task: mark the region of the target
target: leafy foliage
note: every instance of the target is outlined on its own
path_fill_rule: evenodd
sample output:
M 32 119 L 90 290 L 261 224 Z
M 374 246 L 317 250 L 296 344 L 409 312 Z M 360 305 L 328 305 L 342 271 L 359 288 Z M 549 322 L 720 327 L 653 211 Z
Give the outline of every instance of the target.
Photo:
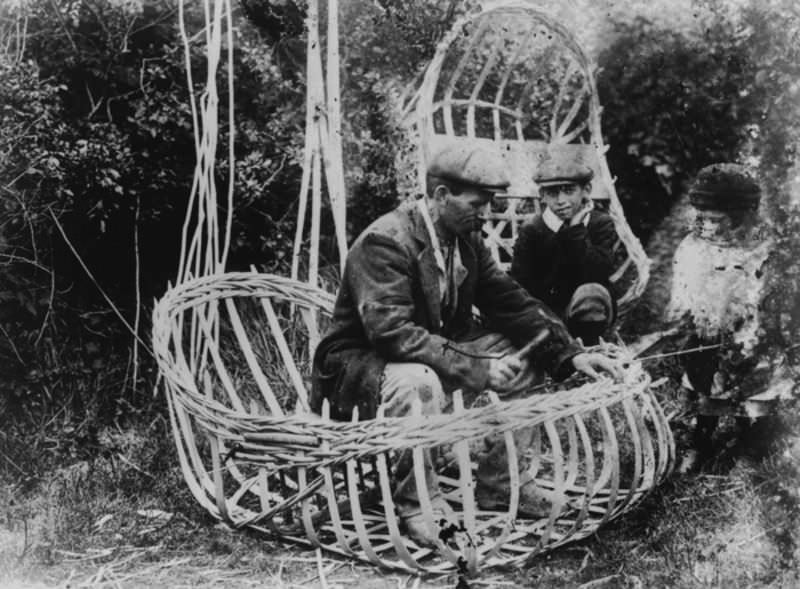
M 600 57 L 601 71 L 599 89 L 604 109 L 604 127 L 611 149 L 608 156 L 610 168 L 619 176 L 618 190 L 627 214 L 640 235 L 646 238 L 654 225 L 666 214 L 688 179 L 700 168 L 713 162 L 736 160 L 738 148 L 745 136 L 747 126 L 759 119 L 758 104 L 755 93 L 741 90 L 749 87 L 753 72 L 740 40 L 735 38 L 731 23 L 722 21 L 707 29 L 703 38 L 696 38 L 681 32 L 662 29 L 643 19 L 618 24 L 619 37 Z
M 646 239 L 683 191 L 687 183 L 701 167 L 719 161 L 738 161 L 759 165 L 775 200 L 777 195 L 795 158 L 794 145 L 798 132 L 796 103 L 798 71 L 796 40 L 798 32 L 798 14 L 795 4 L 779 0 L 766 3 L 749 2 L 738 13 L 725 2 L 711 0 L 705 3 L 710 13 L 704 20 L 696 16 L 696 27 L 677 31 L 642 18 L 615 22 L 616 39 L 600 56 L 599 88 L 604 109 L 604 130 L 608 137 L 610 167 L 619 176 L 618 189 L 634 230 Z
M 0 56 L 0 330 L 1 396 L 8 410 L 38 407 L 44 412 L 72 403 L 74 415 L 113 416 L 148 404 L 134 392 L 146 381 L 130 382 L 131 338 L 98 292 L 99 284 L 131 323 L 139 306 L 146 324 L 147 307 L 175 274 L 182 222 L 195 164 L 193 126 L 174 0 L 28 0 L 24 43 L 3 44 L 14 49 Z M 637 11 L 615 10 L 598 56 L 600 93 L 611 168 L 633 229 L 645 240 L 662 220 L 700 165 L 723 159 L 759 161 L 770 192 L 771 214 L 781 228 L 789 228 L 787 173 L 797 157 L 793 146 L 799 131 L 798 10 L 791 0 L 729 2 L 708 0 L 698 3 L 708 15 L 686 28 L 636 17 Z M 241 0 L 235 15 L 235 210 L 230 267 L 285 271 L 290 256 L 301 170 L 305 113 L 305 3 L 282 0 Z M 397 110 L 453 22 L 478 3 L 441 0 L 418 3 L 356 0 L 340 3 L 344 148 L 350 239 L 403 196 L 397 162 L 408 146 L 397 122 Z M 205 74 L 201 34 L 190 50 L 196 93 Z M 196 35 L 202 28 L 202 5 L 189 3 L 188 28 Z M 220 96 L 220 146 L 228 141 L 226 97 Z M 55 219 L 97 280 L 91 280 L 65 243 Z M 223 192 L 231 172 L 221 152 L 216 181 Z M 3 7 L 5 22 L 15 22 L 17 8 Z M 333 260 L 335 248 L 329 235 L 323 254 Z M 16 35 L 14 27 L 3 26 L 0 35 Z M 328 215 L 323 230 L 333 233 Z M 92 380 L 102 370 L 108 378 Z
M 176 273 L 182 223 L 195 165 L 193 124 L 186 84 L 183 48 L 178 34 L 175 3 L 156 0 L 120 3 L 103 0 L 67 1 L 32 0 L 28 4 L 25 60 L 11 54 L 0 57 L 0 124 L 0 175 L 4 194 L 0 202 L 0 356 L 3 367 L 0 411 L 15 415 L 38 408 L 45 414 L 75 402 L 74 418 L 82 420 L 91 404 L 90 419 L 119 417 L 114 400 L 150 405 L 138 392 L 151 366 L 145 357 L 138 382 L 131 382 L 131 337 L 100 294 L 101 287 L 131 325 L 139 313 L 141 336 L 147 332 L 147 307 Z M 237 132 L 234 139 L 237 165 L 237 211 L 231 261 L 240 268 L 256 262 L 266 269 L 278 265 L 288 252 L 293 201 L 299 188 L 304 90 L 301 79 L 284 75 L 251 27 L 242 26 L 235 51 Z M 204 47 L 195 41 L 191 52 L 197 93 L 204 74 Z M 224 187 L 229 173 L 226 161 L 218 166 L 218 185 Z M 199 31 L 201 14 L 189 12 L 188 28 Z M 91 278 L 62 237 L 61 229 L 91 273 Z M 226 145 L 229 129 L 220 128 L 220 144 Z M 99 372 L 106 372 L 109 378 L 94 379 Z
M 451 1 L 411 4 L 386 0 L 376 3 L 359 0 L 343 5 L 342 24 L 342 108 L 345 115 L 344 139 L 345 171 L 348 190 L 348 231 L 353 238 L 373 220 L 397 204 L 402 195 L 398 190 L 397 162 L 399 151 L 403 149 L 405 138 L 398 116 L 402 94 L 416 81 L 433 55 L 438 42 L 464 8 L 464 4 Z

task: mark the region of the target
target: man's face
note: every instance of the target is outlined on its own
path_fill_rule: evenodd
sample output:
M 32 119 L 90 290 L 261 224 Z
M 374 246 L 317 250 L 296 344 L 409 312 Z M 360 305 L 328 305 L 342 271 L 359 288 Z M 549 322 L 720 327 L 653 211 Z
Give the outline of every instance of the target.
M 493 196 L 492 192 L 476 187 L 467 187 L 458 195 L 453 195 L 444 185 L 436 189 L 444 188 L 438 195 L 440 221 L 446 230 L 457 235 L 464 236 L 472 232 L 480 230 L 482 226 L 487 205 L 491 202 Z
M 556 185 L 540 187 L 539 191 L 547 207 L 557 216 L 564 221 L 568 221 L 582 208 L 589 197 L 589 190 L 588 185 L 583 185 L 575 183 L 565 183 Z

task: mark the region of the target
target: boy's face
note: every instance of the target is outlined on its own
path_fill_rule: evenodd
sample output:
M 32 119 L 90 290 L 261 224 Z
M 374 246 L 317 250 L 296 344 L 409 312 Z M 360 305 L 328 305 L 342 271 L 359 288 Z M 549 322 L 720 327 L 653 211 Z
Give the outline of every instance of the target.
M 730 237 L 734 231 L 740 228 L 746 220 L 745 216 L 742 212 L 738 212 L 739 214 L 710 209 L 695 209 L 694 232 L 697 237 L 707 240 L 724 237 Z
M 568 183 L 555 185 L 540 187 L 539 191 L 547 207 L 557 216 L 564 221 L 569 221 L 574 215 L 580 211 L 589 197 L 588 184 Z
M 694 234 L 701 239 L 711 239 L 718 235 L 726 215 L 718 211 L 705 210 L 699 209 L 696 212 L 694 222 Z

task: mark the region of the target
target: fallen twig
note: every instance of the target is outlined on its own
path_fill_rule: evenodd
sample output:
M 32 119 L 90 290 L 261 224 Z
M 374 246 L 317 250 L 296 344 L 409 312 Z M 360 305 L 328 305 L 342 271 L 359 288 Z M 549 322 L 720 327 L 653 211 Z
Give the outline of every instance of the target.
M 6 330 L 0 324 L 0 330 L 10 344 L 12 350 L 19 361 L 24 367 L 26 365 L 19 352 L 16 346 Z
M 328 589 L 328 585 L 326 580 L 322 562 L 322 556 L 321 549 L 318 547 L 316 550 L 317 566 L 318 570 L 318 574 L 320 581 L 322 589 Z
M 733 547 L 740 547 L 766 535 L 770 532 L 781 526 L 783 524 L 776 524 L 778 525 L 772 526 L 753 536 L 752 537 L 733 544 Z
M 608 576 L 593 580 L 578 586 L 578 589 L 589 589 L 600 586 L 610 581 L 617 579 L 620 576 L 617 574 L 613 574 Z
M 148 477 L 151 479 L 155 480 L 155 477 L 153 475 L 139 467 L 133 463 L 126 457 L 122 453 L 118 452 L 117 455 L 119 459 L 135 470 Z

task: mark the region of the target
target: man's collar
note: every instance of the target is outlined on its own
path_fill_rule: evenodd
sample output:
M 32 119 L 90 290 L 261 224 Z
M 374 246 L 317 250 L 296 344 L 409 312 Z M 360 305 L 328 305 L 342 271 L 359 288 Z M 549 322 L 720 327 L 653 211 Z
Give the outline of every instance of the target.
M 432 220 L 428 206 L 429 204 L 426 199 L 420 199 L 416 201 L 416 205 L 428 236 L 437 265 L 442 272 L 446 272 L 446 266 L 441 245 Z
M 402 204 L 410 211 L 410 216 L 412 220 L 414 237 L 424 246 L 426 247 L 430 246 L 430 239 L 426 225 L 421 211 L 418 206 L 417 202 L 418 198 L 414 200 L 408 201 Z M 424 199 L 424 195 L 419 198 Z

